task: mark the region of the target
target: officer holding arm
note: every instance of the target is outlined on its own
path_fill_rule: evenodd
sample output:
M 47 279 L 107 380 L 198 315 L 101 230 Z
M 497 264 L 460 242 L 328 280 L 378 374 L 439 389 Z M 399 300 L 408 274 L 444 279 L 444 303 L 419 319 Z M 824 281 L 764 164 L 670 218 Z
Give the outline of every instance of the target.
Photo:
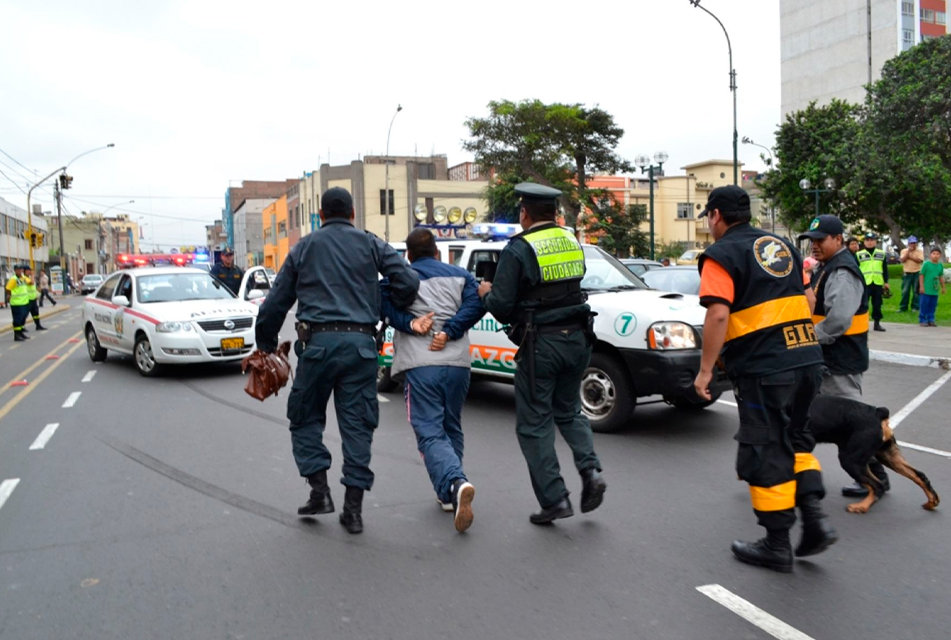
M 326 407 L 333 392 L 344 462 L 342 483 L 346 488 L 341 522 L 351 534 L 363 531 L 362 506 L 364 492 L 370 490 L 375 477 L 369 467 L 373 432 L 378 427 L 379 413 L 376 389 L 377 357 L 375 334 L 381 312 L 380 273 L 389 279 L 391 300 L 396 307 L 406 307 L 414 301 L 419 285 L 419 278 L 390 246 L 374 235 L 355 228 L 352 196 L 343 188 L 329 188 L 321 197 L 320 219 L 323 225 L 293 247 L 258 315 L 256 327 L 257 348 L 272 353 L 278 345 L 278 333 L 291 306 L 298 302 L 295 351 L 298 357 L 296 373 L 288 399 L 287 416 L 290 421 L 293 454 L 301 476 L 306 478 L 311 488 L 309 501 L 297 510 L 300 515 L 318 515 L 335 511 L 326 477 L 332 458 L 322 438 L 326 423 Z
M 517 437 L 528 466 L 533 488 L 541 510 L 529 516 L 532 524 L 547 524 L 574 514 L 554 447 L 555 427 L 559 430 L 572 451 L 575 465 L 582 478 L 581 511 L 588 512 L 600 507 L 606 487 L 599 459 L 594 451 L 590 423 L 581 411 L 580 382 L 590 360 L 593 342 L 592 315 L 580 285 L 585 272 L 584 254 L 573 233 L 555 224 L 556 200 L 562 193 L 558 190 L 531 183 L 521 183 L 514 188 L 521 197 L 520 222 L 524 232 L 513 238 L 500 256 L 494 281 L 481 283 L 479 290 L 484 306 L 500 322 L 511 325 L 508 337 L 519 346 L 515 379 Z
M 236 295 L 238 295 L 243 277 L 244 273 L 241 269 L 234 264 L 234 253 L 231 248 L 227 248 L 222 251 L 220 261 L 210 270 L 210 274 L 224 284 Z

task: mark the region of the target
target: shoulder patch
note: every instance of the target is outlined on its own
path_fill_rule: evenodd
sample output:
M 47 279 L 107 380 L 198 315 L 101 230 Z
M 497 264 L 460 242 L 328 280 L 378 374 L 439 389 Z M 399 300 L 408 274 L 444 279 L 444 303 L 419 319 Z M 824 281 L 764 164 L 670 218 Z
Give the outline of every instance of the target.
M 794 262 L 791 253 L 786 245 L 772 236 L 762 236 L 753 241 L 753 252 L 756 260 L 763 270 L 775 277 L 780 278 L 789 275 L 793 268 Z

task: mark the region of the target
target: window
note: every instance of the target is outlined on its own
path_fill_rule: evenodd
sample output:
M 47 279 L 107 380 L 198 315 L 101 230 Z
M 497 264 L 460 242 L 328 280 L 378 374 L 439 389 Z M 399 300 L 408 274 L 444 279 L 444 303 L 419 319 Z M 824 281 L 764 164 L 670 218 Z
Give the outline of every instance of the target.
M 903 44 L 912 44 L 914 41 L 914 32 L 909 29 L 903 29 Z
M 287 225 L 285 221 L 278 222 L 278 238 L 287 238 Z
M 453 246 L 449 248 L 448 256 L 450 263 L 456 266 L 460 266 L 461 262 L 465 249 L 462 247 Z
M 904 2 L 904 0 L 901 4 L 902 15 L 913 16 L 914 12 L 914 2 Z
M 86 264 L 86 273 L 89 274 L 93 273 L 95 269 L 95 267 L 94 263 L 88 262 Z
M 922 8 L 920 11 L 920 17 L 922 21 L 931 23 L 935 23 L 935 11 L 930 9 L 926 9 Z
M 93 250 L 93 240 L 89 239 L 84 240 L 84 246 L 86 250 Z
M 692 207 L 690 203 L 677 203 L 677 219 L 691 219 L 693 215 Z
M 384 200 L 385 196 L 385 190 L 381 189 L 380 192 L 380 215 L 386 215 L 386 201 Z M 394 190 L 390 189 L 388 194 L 389 198 L 389 215 L 394 215 L 395 208 L 394 203 Z
M 418 164 L 418 179 L 435 179 L 435 169 L 433 163 L 427 163 L 423 164 Z
M 129 306 L 131 306 L 133 294 L 132 293 L 132 280 L 130 276 L 124 275 L 121 282 L 116 289 L 114 295 L 119 296 L 125 296 L 129 301 Z
M 937 24 L 944 25 L 946 24 L 946 12 L 936 11 L 935 14 L 935 21 Z
M 473 276 L 478 278 L 478 265 L 484 262 L 494 264 L 498 263 L 499 251 L 493 250 L 478 250 L 473 252 L 469 262 L 468 269 Z
M 102 283 L 96 295 L 96 298 L 111 301 L 114 292 L 120 277 L 118 274 L 108 279 L 103 285 Z

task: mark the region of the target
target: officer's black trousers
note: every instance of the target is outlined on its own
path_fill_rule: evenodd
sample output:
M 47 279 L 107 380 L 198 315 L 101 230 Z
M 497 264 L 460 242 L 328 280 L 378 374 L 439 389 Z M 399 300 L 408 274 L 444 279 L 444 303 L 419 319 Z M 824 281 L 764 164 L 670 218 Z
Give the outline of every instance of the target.
M 37 298 L 29 301 L 29 312 L 37 326 L 40 324 L 40 313 Z
M 874 321 L 879 321 L 883 319 L 882 309 L 883 299 L 883 285 L 869 284 L 871 285 L 867 285 L 867 300 L 871 313 L 871 319 Z
M 343 484 L 367 490 L 372 487 L 374 476 L 369 467 L 373 432 L 378 427 L 379 413 L 376 387 L 377 355 L 374 337 L 360 333 L 327 332 L 315 333 L 305 349 L 300 349 L 301 343 L 297 343 L 298 360 L 296 373 L 288 401 L 287 414 L 290 424 L 294 457 L 301 476 L 306 477 L 331 467 L 331 455 L 322 438 L 326 423 L 326 408 L 332 392 L 343 453 Z
M 740 421 L 740 426 L 735 438 L 738 442 L 736 470 L 739 477 L 749 483 L 752 505 L 760 525 L 768 529 L 787 530 L 795 523 L 795 505 L 803 496 L 811 494 L 821 499 L 824 495 L 819 462 L 812 454 L 816 442 L 808 429 L 808 411 L 821 383 L 821 368 L 814 365 L 757 377 L 738 377 L 734 381 Z

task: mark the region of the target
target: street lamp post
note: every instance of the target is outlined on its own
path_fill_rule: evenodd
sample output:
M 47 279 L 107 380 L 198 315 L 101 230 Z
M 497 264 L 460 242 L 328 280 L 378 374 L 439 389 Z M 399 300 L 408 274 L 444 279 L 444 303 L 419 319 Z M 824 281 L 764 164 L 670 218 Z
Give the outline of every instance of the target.
M 715 19 L 722 29 L 726 37 L 728 46 L 730 83 L 729 87 L 733 95 L 733 163 L 734 185 L 739 186 L 738 169 L 738 144 L 737 121 L 737 97 L 736 72 L 733 66 L 732 59 L 732 48 L 730 39 L 727 30 L 721 21 L 714 14 L 704 7 L 700 5 L 700 0 L 688 0 L 693 7 L 701 9 Z
M 835 181 L 831 178 L 826 178 L 823 182 L 825 189 L 815 188 L 817 189 L 811 189 L 812 183 L 808 178 L 805 178 L 800 181 L 799 185 L 803 192 L 808 194 L 811 193 L 815 194 L 815 214 L 817 218 L 820 214 L 820 193 L 828 193 L 835 190 Z
M 655 260 L 655 225 L 654 202 L 654 182 L 655 168 L 659 175 L 662 175 L 662 166 L 667 161 L 669 156 L 666 152 L 660 151 L 655 153 L 653 159 L 658 165 L 652 164 L 649 156 L 643 154 L 636 157 L 635 161 L 636 165 L 640 168 L 642 173 L 648 173 L 649 181 L 650 230 L 650 256 L 651 260 Z
M 392 118 L 389 126 L 387 139 L 386 154 L 384 159 L 385 165 L 385 186 L 384 190 L 385 230 L 385 241 L 389 243 L 389 220 L 390 212 L 389 201 L 390 203 L 388 184 L 389 152 L 390 136 L 393 124 L 396 116 L 402 109 L 401 105 L 398 105 L 397 109 Z
M 769 155 L 769 170 L 771 171 L 774 166 L 774 159 L 772 151 L 767 147 L 754 142 L 751 138 L 745 135 L 742 139 L 742 143 L 758 147 L 765 150 Z M 772 233 L 775 233 L 775 211 L 771 205 L 769 209 L 771 220 Z

